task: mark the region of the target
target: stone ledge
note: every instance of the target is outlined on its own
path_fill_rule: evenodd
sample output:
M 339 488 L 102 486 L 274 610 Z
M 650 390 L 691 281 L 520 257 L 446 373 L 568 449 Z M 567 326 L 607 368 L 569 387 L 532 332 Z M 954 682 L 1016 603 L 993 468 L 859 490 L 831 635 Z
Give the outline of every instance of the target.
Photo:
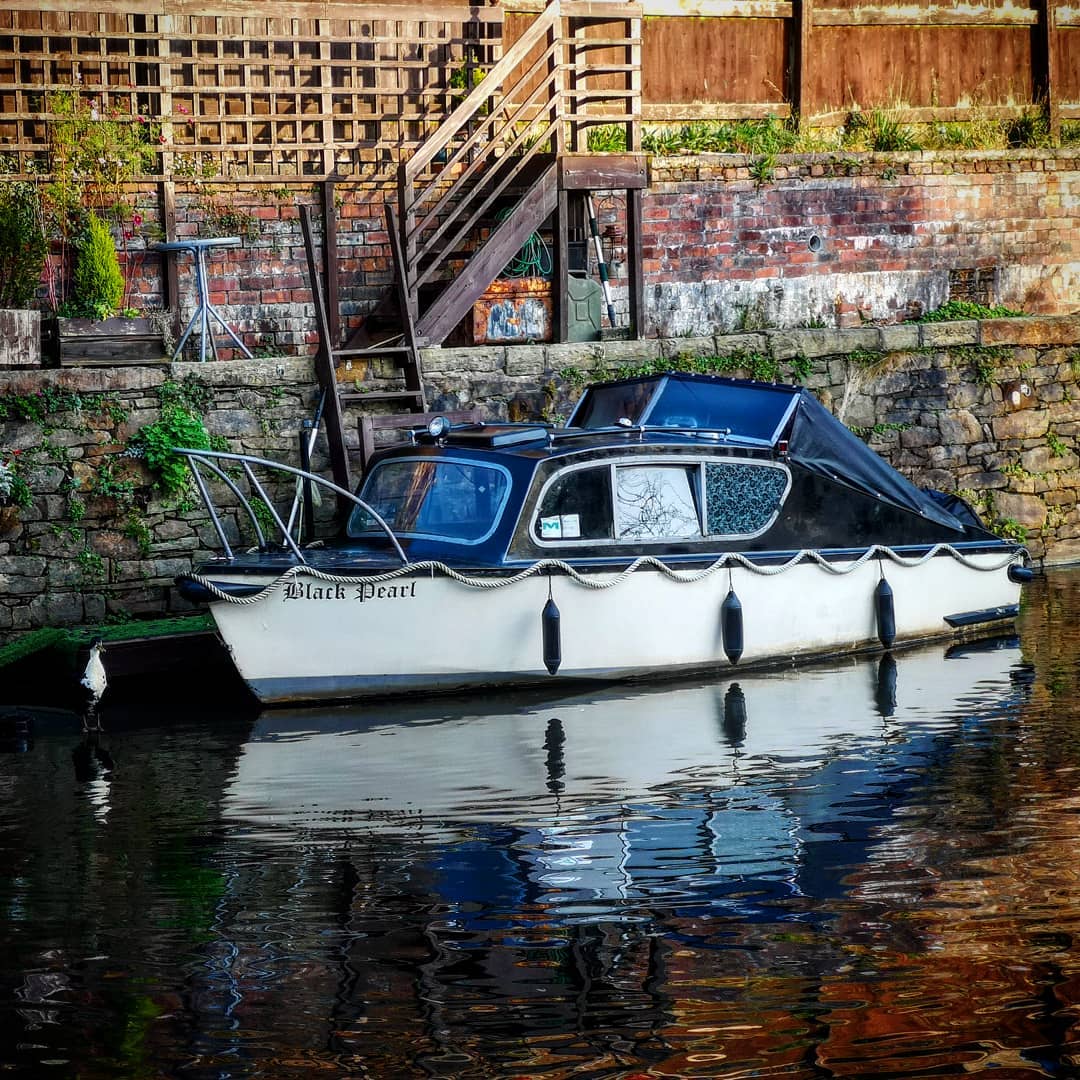
M 920 345 L 929 348 L 939 348 L 968 345 L 975 345 L 979 343 L 980 323 L 974 320 L 951 322 L 927 323 L 919 324 Z
M 984 320 L 979 323 L 979 340 L 981 345 L 1074 345 L 1080 342 L 1080 315 L 1046 317 L 1038 316 L 1028 317 Z

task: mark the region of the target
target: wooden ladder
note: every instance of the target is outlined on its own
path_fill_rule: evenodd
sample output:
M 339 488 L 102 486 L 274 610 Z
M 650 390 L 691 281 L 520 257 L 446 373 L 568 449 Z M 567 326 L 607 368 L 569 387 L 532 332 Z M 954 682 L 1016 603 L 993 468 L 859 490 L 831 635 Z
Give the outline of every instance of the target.
M 332 336 L 324 289 L 322 268 L 317 260 L 309 207 L 301 206 L 300 214 L 319 339 L 316 361 L 316 373 L 324 398 L 324 413 L 334 482 L 348 491 L 352 488 L 348 457 L 343 434 L 342 406 L 387 403 L 401 406 L 398 412 L 424 414 L 427 406 L 419 354 L 415 344 L 415 333 L 401 268 L 400 235 L 392 206 L 386 208 L 388 229 L 394 257 L 394 279 L 402 325 L 401 331 L 388 338 L 359 345 L 340 346 Z M 402 370 L 405 388 L 391 390 L 349 391 L 337 384 L 336 365 L 352 359 L 390 359 Z M 335 256 L 333 252 L 323 250 L 326 264 Z M 361 460 L 366 465 L 366 453 Z

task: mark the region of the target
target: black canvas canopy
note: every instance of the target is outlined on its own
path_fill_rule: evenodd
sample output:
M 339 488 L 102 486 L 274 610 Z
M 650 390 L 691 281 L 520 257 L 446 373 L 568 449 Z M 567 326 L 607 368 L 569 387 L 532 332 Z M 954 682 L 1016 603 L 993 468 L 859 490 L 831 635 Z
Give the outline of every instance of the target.
M 810 392 L 801 387 L 680 373 L 670 373 L 589 386 L 567 425 L 589 429 L 631 424 L 720 433 L 728 444 L 773 448 L 786 439 L 789 459 L 814 473 L 917 514 L 964 535 L 965 523 L 930 493 L 912 484 L 833 416 Z

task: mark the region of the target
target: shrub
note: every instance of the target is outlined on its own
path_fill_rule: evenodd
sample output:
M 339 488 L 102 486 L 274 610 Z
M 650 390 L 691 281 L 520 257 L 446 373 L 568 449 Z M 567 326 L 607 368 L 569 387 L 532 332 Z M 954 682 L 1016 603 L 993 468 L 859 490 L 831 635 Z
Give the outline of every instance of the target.
M 80 316 L 101 319 L 107 318 L 119 308 L 124 296 L 124 279 L 121 272 L 114 242 L 108 226 L 95 213 L 88 216 L 86 229 L 81 238 L 73 278 L 75 297 L 72 313 Z
M 47 246 L 40 195 L 36 184 L 0 177 L 0 308 L 19 308 L 29 306 L 35 296 L 41 277 L 47 251 Z

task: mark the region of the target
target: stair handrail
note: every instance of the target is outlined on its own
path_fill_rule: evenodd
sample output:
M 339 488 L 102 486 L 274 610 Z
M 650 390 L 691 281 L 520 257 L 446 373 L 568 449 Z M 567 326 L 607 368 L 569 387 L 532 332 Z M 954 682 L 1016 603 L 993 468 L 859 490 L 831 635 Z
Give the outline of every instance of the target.
M 552 0 L 540 15 L 440 125 L 438 130 L 424 141 L 423 145 L 403 164 L 400 175 L 403 187 L 411 188 L 419 176 L 481 110 L 501 84 L 505 82 L 526 56 L 561 18 L 561 0 Z
M 455 187 L 466 182 L 483 167 L 484 161 L 479 156 L 465 165 L 465 160 L 483 137 L 484 129 L 479 126 L 446 161 L 446 167 L 450 169 L 462 164 L 461 172 L 455 176 L 454 186 L 448 185 L 435 203 L 424 211 L 422 218 L 413 221 L 410 230 L 411 234 L 420 234 L 430 227 L 440 213 L 453 199 Z M 522 100 L 516 102 L 512 99 L 536 74 L 538 67 L 550 59 L 558 47 L 558 43 L 543 53 L 536 61 L 517 81 L 511 89 L 509 99 L 500 102 L 486 118 L 488 125 L 497 120 L 502 112 L 506 111 L 504 127 L 514 130 L 522 117 L 527 116 L 530 109 L 536 108 L 536 115 L 542 115 L 543 106 L 536 107 L 535 99 L 544 91 L 549 91 L 556 75 L 551 73 Z M 451 224 L 448 220 L 433 232 L 416 252 L 416 260 L 421 259 Z M 532 132 L 536 122 L 535 116 L 504 150 L 508 154 L 512 154 Z M 561 123 L 561 113 L 549 118 L 548 128 L 538 139 L 543 142 Z M 546 105 L 551 106 L 554 96 L 549 93 Z M 414 200 L 413 207 L 417 207 L 422 200 Z

